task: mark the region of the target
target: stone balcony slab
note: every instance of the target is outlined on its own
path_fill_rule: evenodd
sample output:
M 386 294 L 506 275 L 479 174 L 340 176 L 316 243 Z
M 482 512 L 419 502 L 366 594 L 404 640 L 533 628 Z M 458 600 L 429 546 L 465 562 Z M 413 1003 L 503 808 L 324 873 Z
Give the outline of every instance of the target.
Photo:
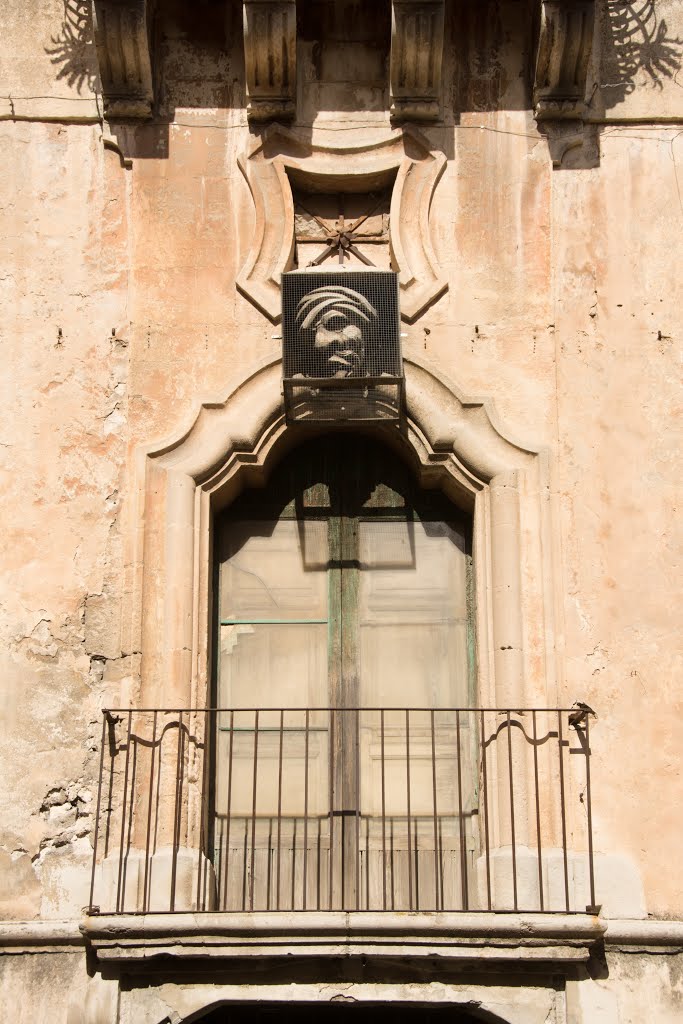
M 437 958 L 442 962 L 466 962 L 550 964 L 586 962 L 596 944 L 602 941 L 606 925 L 592 915 L 465 913 L 280 912 L 276 913 L 192 913 L 88 916 L 81 924 L 81 931 L 101 963 L 133 965 L 137 962 L 170 957 L 178 960 L 258 958 L 364 958 L 415 961 Z

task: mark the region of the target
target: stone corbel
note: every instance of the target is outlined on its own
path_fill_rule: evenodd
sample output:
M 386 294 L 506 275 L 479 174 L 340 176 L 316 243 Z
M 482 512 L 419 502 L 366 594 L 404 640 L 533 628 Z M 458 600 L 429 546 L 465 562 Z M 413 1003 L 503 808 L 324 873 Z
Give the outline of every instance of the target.
M 537 54 L 534 87 L 534 105 L 537 120 L 577 119 L 583 117 L 588 65 L 593 42 L 595 11 L 595 0 L 542 0 L 539 40 Z
M 291 120 L 295 115 L 296 77 L 296 0 L 243 0 L 243 16 L 245 71 L 248 102 L 247 113 L 250 120 L 256 122 L 275 120 Z
M 390 68 L 391 116 L 397 120 L 436 120 L 439 115 L 444 24 L 444 0 L 392 0 L 392 27 Z
M 138 118 L 150 116 L 154 98 L 149 38 L 150 0 L 93 0 L 96 47 L 104 100 L 104 114 L 110 118 Z

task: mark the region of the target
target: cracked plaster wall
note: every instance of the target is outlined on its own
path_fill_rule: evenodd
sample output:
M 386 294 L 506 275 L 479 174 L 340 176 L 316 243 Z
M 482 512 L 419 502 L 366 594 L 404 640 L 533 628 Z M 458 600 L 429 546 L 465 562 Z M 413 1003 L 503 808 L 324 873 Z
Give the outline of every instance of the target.
M 5 861 L 3 905 L 10 916 L 62 915 L 83 905 L 84 885 L 70 882 L 82 876 L 88 858 L 90 821 L 83 802 L 78 823 L 43 808 L 50 793 L 92 790 L 94 752 L 99 739 L 99 707 L 110 700 L 112 676 L 117 699 L 125 695 L 125 679 L 131 659 L 124 657 L 120 641 L 120 501 L 125 470 L 128 360 L 126 308 L 126 187 L 115 155 L 102 150 L 98 130 L 87 126 L 1 123 L 0 134 L 9 157 L 1 185 L 7 255 L 2 273 L 2 318 L 0 333 L 6 368 L 2 383 L 3 565 L 0 617 L 4 725 L 0 854 Z M 77 872 L 54 892 L 49 881 L 55 861 L 61 862 L 56 874 Z M 117 429 L 111 430 L 112 415 L 121 417 Z

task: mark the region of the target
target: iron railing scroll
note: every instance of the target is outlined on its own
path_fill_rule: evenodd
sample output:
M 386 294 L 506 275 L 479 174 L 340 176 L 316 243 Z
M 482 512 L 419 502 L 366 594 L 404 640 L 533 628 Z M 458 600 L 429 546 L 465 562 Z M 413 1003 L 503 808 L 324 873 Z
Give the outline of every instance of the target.
M 443 911 L 596 912 L 590 776 L 590 714 L 571 709 L 337 708 L 243 708 L 107 710 L 103 715 L 90 896 L 90 913 L 321 911 Z

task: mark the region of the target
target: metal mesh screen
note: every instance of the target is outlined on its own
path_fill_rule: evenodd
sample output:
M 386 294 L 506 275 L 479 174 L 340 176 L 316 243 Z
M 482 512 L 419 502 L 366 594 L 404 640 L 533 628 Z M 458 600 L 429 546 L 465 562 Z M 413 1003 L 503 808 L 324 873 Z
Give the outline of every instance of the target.
M 282 276 L 283 374 L 286 412 L 289 421 L 354 421 L 397 420 L 400 416 L 403 381 L 400 345 L 400 318 L 397 274 L 389 271 L 294 271 Z

